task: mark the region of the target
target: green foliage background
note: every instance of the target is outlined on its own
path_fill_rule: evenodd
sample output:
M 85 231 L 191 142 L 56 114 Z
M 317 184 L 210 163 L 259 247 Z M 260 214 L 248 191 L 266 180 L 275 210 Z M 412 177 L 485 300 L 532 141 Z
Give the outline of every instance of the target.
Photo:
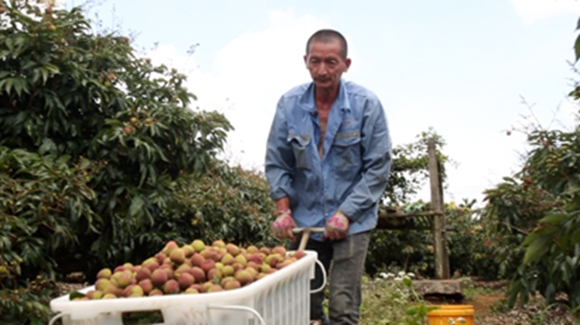
M 196 97 L 183 87 L 186 76 L 165 66 L 154 66 L 146 59 L 137 56 L 127 37 L 113 33 L 103 34 L 95 33 L 79 8 L 69 10 L 45 10 L 31 1 L 0 2 L 0 69 L 0 323 L 45 323 L 49 313 L 46 293 L 51 292 L 50 281 L 62 279 L 68 272 L 81 271 L 91 280 L 101 267 L 121 264 L 126 261 L 139 263 L 159 250 L 170 238 L 183 244 L 199 238 L 209 241 L 219 238 L 244 243 L 273 244 L 268 232 L 273 205 L 267 194 L 267 184 L 259 173 L 231 166 L 217 159 L 232 125 L 221 114 L 191 109 L 190 104 Z

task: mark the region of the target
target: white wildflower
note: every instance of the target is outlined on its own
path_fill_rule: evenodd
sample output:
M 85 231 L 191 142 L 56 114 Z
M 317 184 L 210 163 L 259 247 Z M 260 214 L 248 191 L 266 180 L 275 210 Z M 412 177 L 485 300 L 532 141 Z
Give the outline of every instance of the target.
M 394 278 L 394 274 L 389 272 L 389 273 L 382 272 L 378 275 L 383 279 L 387 279 L 386 280 L 392 279 Z

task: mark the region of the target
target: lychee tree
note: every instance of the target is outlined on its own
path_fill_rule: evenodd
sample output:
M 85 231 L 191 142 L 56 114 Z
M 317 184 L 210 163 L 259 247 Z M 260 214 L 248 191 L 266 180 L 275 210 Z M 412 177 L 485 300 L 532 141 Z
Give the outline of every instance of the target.
M 147 59 L 137 57 L 127 36 L 95 33 L 79 8 L 69 10 L 43 9 L 31 0 L 0 1 L 0 99 L 0 166 L 3 190 L 0 194 L 0 214 L 1 230 L 8 233 L 0 245 L 0 262 L 8 264 L 16 260 L 21 261 L 21 274 L 33 274 L 39 269 L 52 273 L 57 266 L 63 271 L 87 269 L 87 260 L 101 263 L 106 259 L 122 259 L 130 255 L 137 234 L 156 224 L 156 211 L 171 212 L 176 202 L 172 196 L 179 178 L 185 175 L 193 179 L 204 174 L 222 148 L 231 126 L 222 114 L 191 109 L 189 104 L 196 98 L 184 86 L 185 76 L 174 69 L 152 65 Z
M 263 174 L 256 171 L 247 170 L 237 166 L 230 166 L 224 161 L 214 163 L 209 171 L 200 177 L 185 175 L 174 182 L 174 186 L 172 200 L 174 200 L 173 209 L 157 210 L 156 215 L 157 224 L 151 229 L 146 228 L 136 238 L 134 253 L 126 259 L 138 264 L 149 252 L 156 251 L 169 240 L 174 240 L 182 245 L 190 242 L 192 238 L 202 238 L 208 242 L 223 240 L 241 245 L 260 245 L 271 246 L 281 243 L 270 234 L 270 225 L 275 214 L 273 202 L 269 196 L 267 182 Z
M 434 129 L 430 128 L 426 131 L 419 133 L 414 142 L 396 145 L 393 149 L 393 161 L 391 171 L 386 189 L 381 198 L 382 205 L 402 209 L 404 205 L 408 205 L 412 198 L 429 181 L 429 170 L 428 143 L 430 139 L 434 139 L 437 149 L 438 160 L 441 164 L 442 170 L 440 175 L 443 182 L 447 181 L 444 166 L 451 161 L 448 156 L 442 153 L 442 148 L 446 145 L 443 137 L 436 133 Z M 425 275 L 433 272 L 433 255 L 428 248 L 432 237 L 429 231 L 412 229 L 414 230 L 402 229 L 404 230 L 373 231 L 365 266 L 365 271 L 369 274 L 373 275 L 383 270 L 400 268 L 409 271 Z
M 504 260 L 510 261 L 511 281 L 508 291 L 508 302 L 512 305 L 516 303 L 525 304 L 537 291 L 545 298 L 548 304 L 559 303 L 566 305 L 575 310 L 577 315 L 580 307 L 580 231 L 580 125 L 576 124 L 572 130 L 549 130 L 535 125 L 527 133 L 527 138 L 530 149 L 521 170 L 512 177 L 508 177 L 495 188 L 487 191 L 488 206 L 487 219 L 497 225 L 495 238 L 506 242 L 509 251 L 497 255 Z M 570 94 L 575 100 L 580 99 L 580 86 L 576 86 Z M 580 57 L 580 35 L 576 41 L 576 63 Z
M 382 201 L 385 205 L 392 206 L 401 205 L 411 200 L 427 182 L 429 178 L 429 168 L 428 143 L 431 139 L 435 142 L 437 158 L 441 168 L 440 173 L 441 181 L 445 184 L 447 180 L 445 166 L 450 163 L 453 163 L 449 156 L 445 155 L 442 150 L 446 144 L 444 138 L 436 132 L 432 127 L 427 130 L 418 134 L 414 142 L 396 145 L 393 149 L 393 161 L 387 187 L 382 197 Z

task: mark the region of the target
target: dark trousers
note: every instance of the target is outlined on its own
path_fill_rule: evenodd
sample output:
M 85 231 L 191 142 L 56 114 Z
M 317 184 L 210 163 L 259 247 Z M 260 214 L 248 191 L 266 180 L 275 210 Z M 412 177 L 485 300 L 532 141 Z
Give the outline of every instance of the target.
M 327 319 L 323 309 L 324 291 L 311 294 L 310 320 L 323 319 L 323 324 L 340 325 L 357 325 L 359 319 L 361 300 L 361 284 L 371 231 L 347 236 L 344 240 L 319 242 L 314 240 L 309 240 L 306 246 L 306 250 L 312 250 L 317 252 L 319 261 L 324 265 L 329 285 L 329 314 Z M 322 274 L 320 268 L 316 266 L 315 277 L 311 282 L 311 289 L 319 288 L 322 284 Z M 299 239 L 291 244 L 290 249 L 295 250 L 299 243 Z

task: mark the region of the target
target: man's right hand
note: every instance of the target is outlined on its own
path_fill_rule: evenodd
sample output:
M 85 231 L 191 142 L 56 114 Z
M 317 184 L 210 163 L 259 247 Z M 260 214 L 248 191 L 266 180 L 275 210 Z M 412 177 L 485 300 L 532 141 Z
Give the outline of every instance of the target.
M 271 226 L 272 231 L 275 237 L 282 239 L 293 239 L 294 235 L 291 230 L 296 227 L 292 214 L 290 209 L 286 209 L 278 212 L 277 218 Z

